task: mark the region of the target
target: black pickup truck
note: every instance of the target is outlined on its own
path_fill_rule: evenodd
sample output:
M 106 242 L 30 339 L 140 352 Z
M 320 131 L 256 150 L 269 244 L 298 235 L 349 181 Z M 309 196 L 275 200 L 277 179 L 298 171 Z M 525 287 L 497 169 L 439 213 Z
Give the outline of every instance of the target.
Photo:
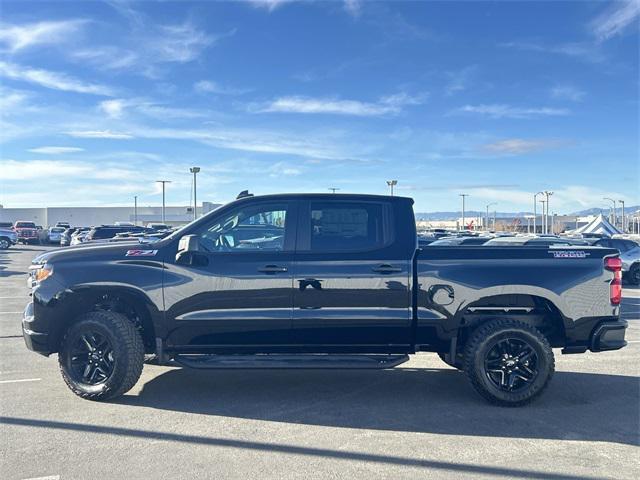
M 415 352 L 436 352 L 447 364 L 464 371 L 474 388 L 490 402 L 508 406 L 523 405 L 544 391 L 554 372 L 553 348 L 562 348 L 562 354 L 622 349 L 627 323 L 618 317 L 621 298 L 621 263 L 616 250 L 596 247 L 534 247 L 436 246 L 419 249 L 411 198 L 364 195 L 291 194 L 241 198 L 212 212 L 158 242 L 72 247 L 44 253 L 34 260 L 31 269 L 32 302 L 26 307 L 22 325 L 27 348 L 45 355 L 57 352 L 63 378 L 75 394 L 91 400 L 109 399 L 127 392 L 138 381 L 146 355 L 155 355 L 155 363 L 201 368 L 388 368 L 404 363 Z

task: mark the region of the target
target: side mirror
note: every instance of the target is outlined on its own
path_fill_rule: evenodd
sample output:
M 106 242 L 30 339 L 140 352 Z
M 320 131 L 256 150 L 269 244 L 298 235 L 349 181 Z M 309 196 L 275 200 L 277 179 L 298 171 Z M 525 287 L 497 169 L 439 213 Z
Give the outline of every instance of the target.
M 180 238 L 178 246 L 178 250 L 175 258 L 177 263 L 192 265 L 203 263 L 200 259 L 201 257 L 206 259 L 206 256 L 197 255 L 201 251 L 199 235 L 186 235 Z
M 179 242 L 178 249 L 178 253 L 185 252 L 195 252 L 200 251 L 199 237 L 196 235 L 186 235 L 181 237 Z

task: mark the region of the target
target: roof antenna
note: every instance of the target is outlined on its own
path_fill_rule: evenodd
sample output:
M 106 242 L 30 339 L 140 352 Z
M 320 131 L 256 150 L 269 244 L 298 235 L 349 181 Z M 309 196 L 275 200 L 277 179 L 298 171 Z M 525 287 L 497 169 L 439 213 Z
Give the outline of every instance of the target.
M 249 197 L 253 197 L 254 195 L 247 190 L 243 190 L 237 195 L 236 199 L 239 199 Z

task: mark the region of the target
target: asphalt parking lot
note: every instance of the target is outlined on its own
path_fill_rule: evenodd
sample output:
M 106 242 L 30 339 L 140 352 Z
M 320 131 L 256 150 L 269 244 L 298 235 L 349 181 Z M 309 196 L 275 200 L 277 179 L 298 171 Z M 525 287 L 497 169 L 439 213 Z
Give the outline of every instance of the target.
M 537 401 L 526 408 L 510 409 L 489 406 L 475 394 L 462 374 L 444 365 L 434 354 L 420 354 L 397 369 L 380 371 L 201 371 L 146 365 L 139 383 L 126 396 L 109 403 L 88 402 L 75 397 L 64 384 L 58 372 L 56 357 L 46 358 L 27 351 L 20 333 L 21 312 L 28 300 L 25 272 L 32 258 L 49 246 L 18 246 L 0 253 L 0 406 L 2 418 L 0 437 L 1 479 L 168 478 L 484 478 L 640 478 L 640 289 L 625 287 L 622 314 L 630 323 L 627 348 L 614 352 L 563 356 L 556 351 L 556 374 L 548 391 Z

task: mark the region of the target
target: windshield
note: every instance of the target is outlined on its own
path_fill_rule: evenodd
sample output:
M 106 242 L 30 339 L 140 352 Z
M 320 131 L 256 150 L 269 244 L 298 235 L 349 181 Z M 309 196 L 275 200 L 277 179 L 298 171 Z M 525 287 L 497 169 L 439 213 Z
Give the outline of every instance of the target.
M 16 222 L 16 228 L 36 228 L 36 226 L 34 222 Z

